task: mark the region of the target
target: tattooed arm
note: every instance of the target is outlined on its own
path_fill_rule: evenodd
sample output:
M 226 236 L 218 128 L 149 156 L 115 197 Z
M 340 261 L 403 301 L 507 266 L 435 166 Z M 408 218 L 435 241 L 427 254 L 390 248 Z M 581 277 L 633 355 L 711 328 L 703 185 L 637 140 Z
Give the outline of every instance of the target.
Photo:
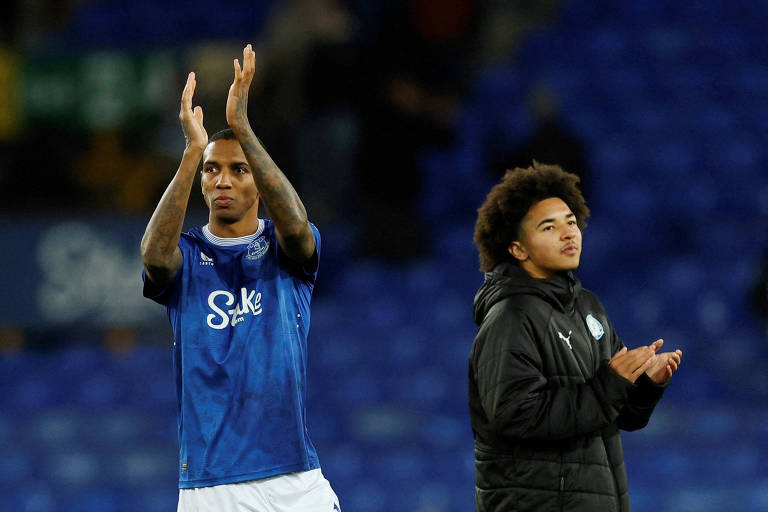
M 143 265 L 150 280 L 156 285 L 163 286 L 172 281 L 182 264 L 182 256 L 178 243 L 187 207 L 189 197 L 197 169 L 208 140 L 207 133 L 203 125 L 203 115 L 201 107 L 192 108 L 192 99 L 196 84 L 194 73 L 190 73 L 183 91 L 179 116 L 186 143 L 186 147 L 179 167 L 174 177 L 164 193 L 148 224 L 140 245 Z
M 269 155 L 251 128 L 247 114 L 248 92 L 255 70 L 255 54 L 250 44 L 243 49 L 243 65 L 242 70 L 237 59 L 234 60 L 234 81 L 230 88 L 226 106 L 226 118 L 241 146 L 251 169 L 261 199 L 274 223 L 278 242 L 283 251 L 292 259 L 301 263 L 308 261 L 313 255 L 315 250 L 314 236 L 308 222 L 306 210 L 294 188 Z

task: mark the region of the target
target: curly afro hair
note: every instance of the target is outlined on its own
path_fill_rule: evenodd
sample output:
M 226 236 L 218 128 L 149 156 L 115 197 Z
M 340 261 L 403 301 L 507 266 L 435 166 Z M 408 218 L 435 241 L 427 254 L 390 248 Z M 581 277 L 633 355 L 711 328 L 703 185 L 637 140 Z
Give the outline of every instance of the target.
M 474 242 L 479 250 L 480 271 L 491 271 L 500 263 L 508 261 L 519 263 L 508 251 L 511 242 L 519 239 L 522 220 L 533 205 L 545 199 L 557 197 L 563 200 L 575 215 L 579 228 L 583 230 L 590 212 L 577 185 L 580 180 L 576 175 L 565 171 L 558 165 L 541 164 L 535 161 L 531 167 L 508 170 L 500 182 L 492 188 L 479 210 L 474 233 Z

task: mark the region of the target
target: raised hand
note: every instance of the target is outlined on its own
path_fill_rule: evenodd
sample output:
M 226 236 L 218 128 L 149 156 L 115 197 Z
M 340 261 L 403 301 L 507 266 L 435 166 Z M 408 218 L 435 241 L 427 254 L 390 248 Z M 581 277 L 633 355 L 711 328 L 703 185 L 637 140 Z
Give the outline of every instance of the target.
M 609 362 L 610 367 L 618 374 L 628 380 L 634 383 L 655 361 L 655 345 L 644 346 L 631 350 L 624 347 L 613 356 Z
M 195 72 L 190 72 L 182 94 L 181 107 L 179 117 L 186 142 L 186 148 L 204 149 L 208 142 L 208 136 L 203 124 L 203 112 L 201 106 L 192 107 L 192 100 L 196 84 Z
M 247 107 L 248 103 L 248 93 L 255 71 L 255 54 L 250 43 L 243 49 L 243 65 L 241 69 L 238 59 L 234 59 L 234 79 L 229 91 L 226 106 L 226 117 L 228 125 L 235 131 L 241 128 L 248 126 Z
M 681 362 L 682 355 L 682 351 L 678 349 L 673 352 L 657 353 L 651 366 L 646 369 L 646 374 L 656 383 L 660 384 L 669 380 L 673 374 L 678 368 Z M 657 351 L 663 344 L 663 340 L 660 339 L 653 343 Z

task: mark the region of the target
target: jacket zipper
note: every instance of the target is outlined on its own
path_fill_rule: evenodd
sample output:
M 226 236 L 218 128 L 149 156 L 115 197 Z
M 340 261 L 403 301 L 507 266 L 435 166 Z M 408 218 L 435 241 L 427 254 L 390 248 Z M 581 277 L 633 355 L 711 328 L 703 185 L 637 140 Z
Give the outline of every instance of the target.
M 565 482 L 564 467 L 563 455 L 561 451 L 560 460 L 560 467 L 559 490 L 559 498 L 560 504 L 559 508 L 561 512 L 563 512 L 564 508 L 564 486 Z

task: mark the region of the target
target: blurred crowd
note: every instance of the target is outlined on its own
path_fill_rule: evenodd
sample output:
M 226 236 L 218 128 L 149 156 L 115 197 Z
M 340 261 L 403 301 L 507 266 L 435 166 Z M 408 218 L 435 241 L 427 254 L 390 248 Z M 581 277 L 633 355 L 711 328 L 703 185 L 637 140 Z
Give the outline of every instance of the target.
M 582 187 L 595 212 L 606 202 L 592 196 L 589 146 L 578 131 L 562 119 L 558 93 L 545 79 L 522 77 L 520 122 L 511 123 L 520 133 L 500 137 L 496 126 L 472 135 L 457 129 L 464 105 L 475 93 L 478 78 L 496 66 L 509 67 L 527 36 L 558 20 L 560 1 L 527 2 L 492 0 L 296 0 L 255 2 L 232 0 L 222 3 L 141 0 L 127 5 L 116 0 L 26 0 L 3 4 L 0 25 L 0 96 L 6 99 L 0 114 L 0 213 L 6 222 L 23 217 L 122 215 L 147 220 L 176 167 L 184 144 L 178 122 L 178 100 L 186 74 L 192 69 L 199 75 L 195 103 L 203 106 L 209 134 L 225 126 L 224 102 L 232 77 L 232 62 L 246 42 L 253 42 L 257 51 L 257 71 L 249 103 L 252 126 L 305 201 L 311 219 L 323 232 L 348 232 L 350 255 L 402 262 L 425 253 L 449 218 L 441 216 L 454 203 L 463 221 L 471 222 L 482 192 L 507 169 L 529 165 L 533 159 L 558 164 L 582 177 Z M 474 159 L 482 162 L 482 169 L 469 169 L 456 185 L 456 170 L 443 170 L 436 159 L 427 174 L 424 155 L 436 148 L 461 147 L 466 136 L 481 139 Z M 766 318 L 765 271 L 756 271 L 752 295 L 754 311 Z M 192 194 L 190 209 L 205 212 L 200 194 Z M 478 182 L 467 201 L 467 182 Z M 5 345 L 14 346 L 15 336 L 7 335 Z
M 460 0 L 433 2 L 426 0 L 297 0 L 254 3 L 234 0 L 220 4 L 174 1 L 133 3 L 129 7 L 118 1 L 28 0 L 4 4 L 0 20 L 0 69 L 8 102 L 0 123 L 0 208 L 8 214 L 39 212 L 112 212 L 148 216 L 176 167 L 183 143 L 177 119 L 178 99 L 186 72 L 195 70 L 199 84 L 195 101 L 203 106 L 209 134 L 225 126 L 224 103 L 232 72 L 232 60 L 247 41 L 256 44 L 259 66 L 251 93 L 250 118 L 256 132 L 299 191 L 314 222 L 320 226 L 343 225 L 353 233 L 359 254 L 400 260 L 419 254 L 430 241 L 418 203 L 425 193 L 420 160 L 425 148 L 444 147 L 455 142 L 455 121 L 477 71 L 513 56 L 521 37 L 553 17 L 557 0 L 539 2 Z M 553 108 L 557 101 L 543 89 L 534 95 L 532 115 L 540 120 L 527 148 L 492 147 L 488 173 L 495 178 L 504 168 L 528 164 L 539 140 L 559 130 Z M 586 167 L 577 144 L 567 133 L 562 140 L 577 173 Z M 203 208 L 201 198 L 193 194 L 191 207 Z

